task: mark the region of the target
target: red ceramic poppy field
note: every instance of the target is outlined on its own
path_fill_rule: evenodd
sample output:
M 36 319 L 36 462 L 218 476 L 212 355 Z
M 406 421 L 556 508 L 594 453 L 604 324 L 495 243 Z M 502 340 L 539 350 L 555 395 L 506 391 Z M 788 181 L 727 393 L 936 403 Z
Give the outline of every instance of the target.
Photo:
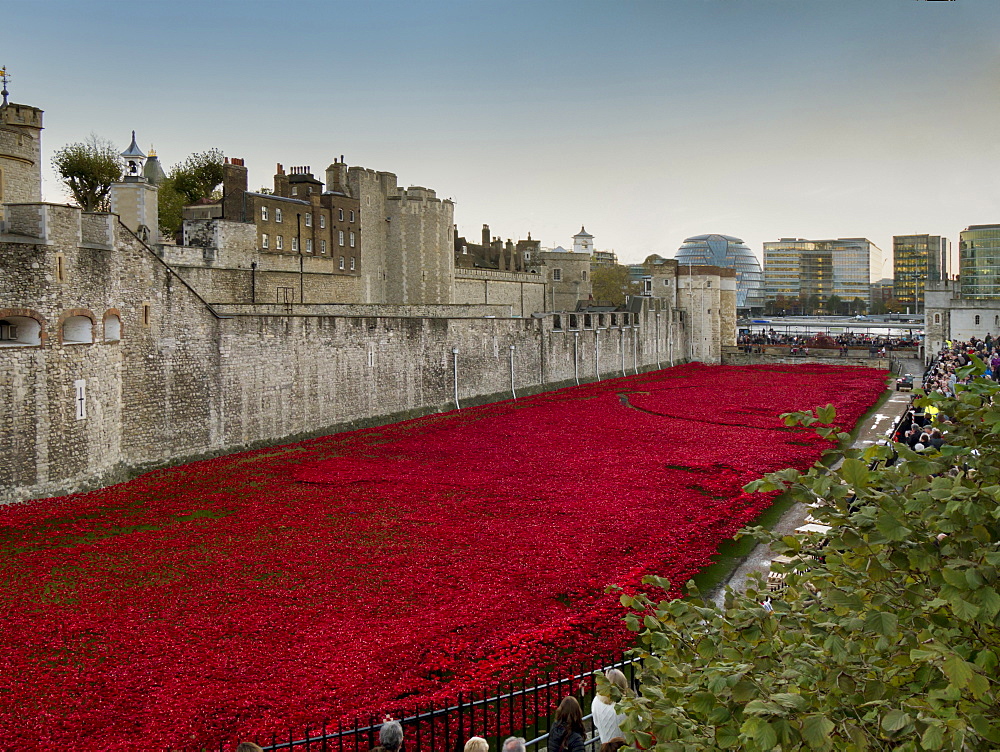
M 778 414 L 833 403 L 843 426 L 852 426 L 883 391 L 885 371 L 819 366 L 711 367 L 691 365 L 158 471 L 98 492 L 0 509 L 0 607 L 4 616 L 0 658 L 0 748 L 155 749 L 196 747 L 399 706 L 400 698 L 441 699 L 560 663 L 575 664 L 630 644 L 616 596 L 603 591 L 610 583 L 633 589 L 648 572 L 682 583 L 708 563 L 719 542 L 755 518 L 772 499 L 743 493 L 740 486 L 770 470 L 811 464 L 826 446 L 808 430 L 784 428 Z

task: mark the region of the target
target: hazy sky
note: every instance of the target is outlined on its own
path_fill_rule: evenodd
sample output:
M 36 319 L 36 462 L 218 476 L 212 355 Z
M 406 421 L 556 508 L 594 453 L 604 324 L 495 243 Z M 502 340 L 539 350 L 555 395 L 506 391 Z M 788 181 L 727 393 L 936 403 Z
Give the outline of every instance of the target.
M 351 164 L 395 172 L 401 185 L 423 185 L 455 200 L 459 232 L 476 238 L 484 222 L 505 239 L 531 235 L 547 245 L 568 245 L 581 225 L 628 263 L 654 252 L 670 257 L 686 236 L 711 232 L 741 236 L 761 256 L 763 242 L 781 237 L 869 237 L 889 254 L 892 234 L 931 232 L 956 238 L 965 225 L 1000 221 L 1000 2 L 996 0 L 661 0 L 657 2 L 516 0 L 259 2 L 254 0 L 86 1 L 5 2 L 0 60 L 12 72 L 11 100 L 45 109 L 44 154 L 93 132 L 126 147 L 133 128 L 144 150 L 154 144 L 166 168 L 193 152 L 215 147 L 247 161 L 252 188 L 271 184 L 275 164 L 311 166 L 317 175 L 340 153 Z M 45 200 L 66 200 L 50 168 L 45 181 Z

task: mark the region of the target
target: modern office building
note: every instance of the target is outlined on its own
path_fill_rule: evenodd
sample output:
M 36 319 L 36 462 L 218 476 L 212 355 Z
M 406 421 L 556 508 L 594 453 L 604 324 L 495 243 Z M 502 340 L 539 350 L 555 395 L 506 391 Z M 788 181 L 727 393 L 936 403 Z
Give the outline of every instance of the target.
M 764 243 L 764 260 L 765 294 L 767 300 L 788 299 L 804 299 L 815 296 L 824 301 L 834 295 L 847 302 L 858 298 L 868 303 L 872 283 L 882 277 L 883 251 L 867 238 L 845 238 L 825 240 L 810 240 L 798 238 L 782 238 L 777 241 Z
M 980 300 L 1000 299 L 1000 224 L 971 225 L 960 233 L 959 264 L 961 295 L 964 299 Z
M 894 280 L 893 289 L 895 299 L 904 305 L 913 306 L 915 312 L 924 305 L 924 290 L 927 282 L 936 282 L 949 279 L 955 272 L 951 267 L 951 241 L 941 236 L 925 234 L 899 235 L 893 237 Z
M 687 238 L 675 254 L 675 259 L 679 264 L 706 265 L 734 269 L 736 273 L 737 297 L 737 309 L 763 308 L 764 302 L 763 295 L 764 275 L 759 261 L 742 239 L 736 237 L 717 234 L 708 234 Z

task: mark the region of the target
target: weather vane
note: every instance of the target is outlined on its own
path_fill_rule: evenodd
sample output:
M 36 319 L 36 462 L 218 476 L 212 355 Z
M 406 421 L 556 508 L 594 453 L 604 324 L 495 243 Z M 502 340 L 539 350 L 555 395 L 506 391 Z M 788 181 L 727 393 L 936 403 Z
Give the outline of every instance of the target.
M 2 106 L 7 106 L 9 93 L 7 89 L 7 85 L 10 79 L 6 67 L 0 67 L 0 80 L 2 80 L 3 87 L 0 93 L 2 96 Z

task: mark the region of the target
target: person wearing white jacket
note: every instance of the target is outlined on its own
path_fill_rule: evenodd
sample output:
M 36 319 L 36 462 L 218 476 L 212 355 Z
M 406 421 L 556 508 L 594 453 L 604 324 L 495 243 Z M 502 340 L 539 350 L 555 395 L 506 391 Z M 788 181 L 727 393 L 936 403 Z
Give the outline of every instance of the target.
M 610 695 L 596 694 L 592 703 L 591 711 L 594 728 L 599 735 L 601 744 L 605 744 L 615 738 L 624 736 L 619 724 L 625 719 L 625 714 L 618 714 Z M 628 689 L 627 679 L 619 669 L 611 669 L 604 673 L 609 683 L 619 688 L 624 696 Z

